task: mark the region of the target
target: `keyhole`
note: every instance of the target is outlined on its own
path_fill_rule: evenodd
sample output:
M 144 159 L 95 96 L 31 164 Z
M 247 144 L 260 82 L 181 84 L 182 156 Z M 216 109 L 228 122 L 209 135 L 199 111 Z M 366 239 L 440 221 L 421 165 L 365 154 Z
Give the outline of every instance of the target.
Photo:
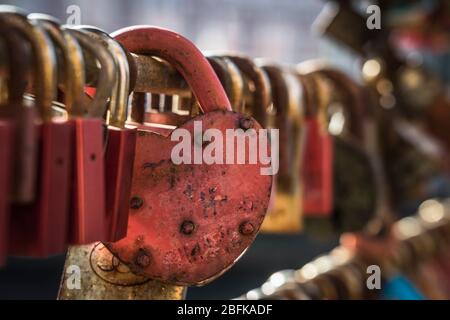
M 90 156 L 91 161 L 95 161 L 96 159 L 96 154 L 94 153 L 93 152 Z

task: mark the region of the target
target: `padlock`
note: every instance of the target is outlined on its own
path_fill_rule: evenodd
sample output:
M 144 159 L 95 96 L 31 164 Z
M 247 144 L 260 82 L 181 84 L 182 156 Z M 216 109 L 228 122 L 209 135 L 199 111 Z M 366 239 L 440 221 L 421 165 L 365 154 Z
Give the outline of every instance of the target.
M 70 74 L 71 53 L 66 45 L 66 40 L 57 22 L 51 17 L 44 15 L 29 15 L 30 20 L 45 31 L 54 44 L 50 48 L 53 55 L 46 57 L 45 64 L 51 71 L 51 79 L 47 81 L 35 78 L 35 82 L 41 81 L 45 85 L 42 89 L 55 95 L 45 104 L 40 104 L 39 109 L 41 122 L 39 126 L 39 166 L 38 187 L 35 200 L 31 205 L 15 207 L 16 215 L 13 219 L 14 226 L 13 231 L 21 230 L 24 232 L 14 232 L 21 236 L 13 235 L 11 253 L 16 254 L 34 256 L 47 256 L 64 252 L 67 247 L 67 239 L 70 204 L 72 156 L 72 128 L 66 116 L 54 115 L 52 99 L 56 98 L 57 80 L 57 71 L 56 67 L 65 68 L 64 75 Z M 56 65 L 55 47 L 59 48 L 62 54 Z M 63 82 L 66 88 L 70 86 L 68 75 Z M 71 109 L 69 100 L 66 108 Z M 36 93 L 36 100 L 40 93 Z M 43 42 L 42 46 L 48 45 Z
M 5 53 L 7 57 L 5 66 L 7 71 L 7 87 L 8 93 L 6 101 L 0 101 L 0 154 L 2 154 L 0 161 L 0 267 L 6 262 L 6 258 L 8 251 L 10 212 L 11 191 L 13 164 L 13 160 L 17 120 L 17 112 L 22 103 L 22 97 L 25 90 L 25 79 L 28 74 L 29 64 L 29 53 L 27 44 L 16 30 L 4 24 L 0 18 L 0 35 L 4 42 Z
M 112 94 L 109 108 L 108 129 L 105 156 L 106 200 L 106 211 L 108 222 L 108 242 L 115 242 L 126 236 L 127 230 L 130 192 L 136 142 L 136 127 L 131 127 L 126 125 L 128 106 L 129 84 L 129 69 L 127 56 L 123 48 L 105 32 L 92 27 L 82 27 L 93 39 L 104 43 L 115 59 L 117 72 L 118 72 L 116 80 L 115 89 Z
M 274 127 L 279 130 L 280 139 L 279 154 L 279 171 L 275 177 L 275 184 L 273 197 L 273 203 L 263 223 L 262 230 L 266 232 L 275 232 L 290 233 L 302 231 L 302 224 L 301 186 L 299 178 L 291 173 L 294 172 L 299 172 L 301 164 L 301 155 L 303 151 L 303 138 L 304 118 L 301 101 L 300 83 L 296 77 L 288 71 L 279 66 L 264 62 L 260 62 L 259 66 L 266 72 L 270 82 L 272 101 L 273 101 Z
M 171 149 L 176 145 L 164 137 L 156 134 L 144 126 L 139 128 L 137 139 L 129 222 L 127 237 L 117 242 L 105 244 L 113 254 L 130 267 L 132 272 L 168 283 L 185 285 L 204 284 L 216 278 L 232 266 L 254 239 L 265 214 L 270 195 L 272 177 L 259 174 L 260 165 L 175 165 L 171 160 Z M 117 31 L 112 35 L 130 52 L 156 56 L 169 62 L 185 77 L 204 113 L 182 125 L 184 132 L 192 132 L 195 123 L 201 122 L 203 129 L 214 128 L 223 132 L 227 128 L 261 129 L 255 120 L 230 112 L 231 106 L 221 85 L 212 68 L 198 49 L 187 39 L 169 30 L 146 26 L 136 26 Z M 198 150 L 198 131 L 193 137 Z
M 302 167 L 300 178 L 303 184 L 303 208 L 305 217 L 312 216 L 319 216 L 328 217 L 331 215 L 333 203 L 333 143 L 331 134 L 328 131 L 328 118 L 329 94 L 317 94 L 326 90 L 323 83 L 315 78 L 303 74 L 313 62 L 308 61 L 297 66 L 297 70 L 304 90 L 306 132 L 304 157 L 302 160 Z M 317 87 L 322 85 L 322 89 Z
M 104 142 L 103 117 L 105 113 L 108 99 L 111 95 L 116 76 L 114 60 L 110 52 L 99 43 L 93 41 L 84 31 L 64 28 L 76 38 L 82 48 L 98 60 L 101 66 L 98 77 L 95 95 L 92 101 L 87 106 L 81 105 L 74 105 L 70 120 L 74 125 L 74 180 L 72 210 L 70 220 L 70 244 L 85 244 L 108 239 L 106 230 L 105 193 Z M 78 74 L 82 74 L 83 70 L 77 70 Z M 82 90 L 78 95 L 84 94 Z
M 24 204 L 30 204 L 35 199 L 37 171 L 37 158 L 38 154 L 37 149 L 38 130 L 35 124 L 37 117 L 37 108 L 27 106 L 21 101 L 20 101 L 18 114 L 14 160 L 14 171 L 12 197 L 13 203 Z M 53 54 L 49 48 L 43 48 L 37 39 L 43 36 L 39 28 L 34 27 L 27 21 L 26 14 L 17 8 L 5 5 L 0 5 L 0 19 L 12 27 L 18 30 L 29 43 L 37 61 L 41 61 L 47 56 Z M 35 91 L 41 93 L 35 103 L 37 106 L 48 103 L 51 99 L 51 92 L 43 92 L 41 89 L 42 83 L 35 83 Z M 38 62 L 35 65 L 35 78 L 41 77 L 50 79 L 51 75 L 46 67 Z M 47 38 L 45 41 L 50 42 Z
M 17 202 L 12 208 L 14 212 L 11 218 L 10 246 L 9 250 L 11 254 L 42 256 L 63 251 L 66 243 L 64 225 L 66 214 L 60 204 L 67 205 L 63 194 L 59 198 L 59 192 L 64 190 L 64 186 L 60 184 L 60 173 L 64 172 L 66 157 L 65 152 L 68 148 L 67 144 L 70 140 L 68 136 L 69 129 L 50 120 L 52 116 L 52 98 L 56 88 L 55 75 L 55 54 L 53 46 L 48 36 L 36 22 L 28 22 L 25 17 L 10 12 L 9 19 L 15 19 L 17 26 L 23 30 L 30 42 L 33 50 L 35 98 L 30 100 L 34 106 L 25 106 L 27 123 L 26 134 L 25 146 L 32 145 L 31 151 L 36 154 L 38 146 L 42 147 L 39 153 L 41 157 L 36 163 L 28 163 L 29 159 L 25 162 L 27 171 L 31 176 L 37 167 L 41 165 L 39 174 L 39 190 L 34 193 L 35 186 L 33 181 L 31 188 L 23 188 L 19 194 L 28 196 L 19 199 L 29 199 L 33 197 L 34 201 L 30 203 Z M 40 112 L 42 125 L 37 125 L 36 111 Z M 38 137 L 37 132 L 41 134 L 42 141 L 34 141 L 34 137 Z M 69 176 L 63 174 L 61 179 L 68 183 Z M 22 156 L 28 157 L 27 151 Z M 65 190 L 68 191 L 68 184 Z
M 313 233 L 315 227 L 320 227 L 325 221 L 327 232 L 338 233 L 359 230 L 367 225 L 373 218 L 390 215 L 388 200 L 385 195 L 387 189 L 382 168 L 378 154 L 378 143 L 375 138 L 377 134 L 371 116 L 371 102 L 369 97 L 364 95 L 364 91 L 342 72 L 319 64 L 309 74 L 316 76 L 332 88 L 328 94 L 333 94 L 335 101 L 341 101 L 340 108 L 336 108 L 330 119 L 330 131 L 335 134 L 334 140 L 334 160 L 333 164 L 334 198 L 333 213 L 331 219 L 308 219 L 308 227 Z M 338 120 L 335 128 L 331 128 L 334 116 Z M 352 174 L 347 174 L 350 167 Z M 318 92 L 319 95 L 327 93 Z

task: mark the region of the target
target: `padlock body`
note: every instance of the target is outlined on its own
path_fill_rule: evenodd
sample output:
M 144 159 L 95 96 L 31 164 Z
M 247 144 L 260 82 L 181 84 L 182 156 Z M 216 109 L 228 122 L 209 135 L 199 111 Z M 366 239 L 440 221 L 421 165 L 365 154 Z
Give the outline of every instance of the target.
M 15 152 L 13 188 L 13 202 L 20 204 L 31 204 L 36 198 L 36 183 L 38 174 L 37 170 L 38 156 L 38 136 L 39 134 L 37 122 L 38 118 L 38 106 L 34 106 L 27 104 L 16 106 L 19 110 L 17 113 L 16 123 L 17 127 L 16 134 L 16 143 Z
M 71 120 L 74 129 L 73 172 L 73 181 L 72 208 L 69 225 L 70 225 L 70 243 L 75 244 L 85 244 L 97 241 L 106 241 L 105 189 L 103 137 L 103 122 L 101 119 L 89 118 L 76 118 Z
M 272 176 L 261 175 L 259 164 L 174 164 L 171 155 L 173 149 L 179 142 L 150 131 L 143 131 L 141 126 L 137 138 L 130 206 L 130 212 L 127 237 L 117 242 L 105 244 L 109 249 L 135 273 L 168 283 L 184 285 L 198 285 L 207 283 L 231 267 L 253 240 L 264 218 L 271 192 Z M 180 127 L 194 136 L 194 121 L 201 121 L 203 132 L 210 128 L 218 129 L 225 137 L 225 129 L 236 129 L 239 125 L 240 114 L 224 111 L 213 111 L 192 119 Z M 258 130 L 262 128 L 255 122 L 254 128 Z
M 310 118 L 306 120 L 306 132 L 305 151 L 303 154 L 303 158 L 300 178 L 303 183 L 303 207 L 305 216 L 321 216 L 326 217 L 331 215 L 333 204 L 333 143 L 331 135 L 327 131 L 322 129 L 317 118 Z
M 11 188 L 11 179 L 13 155 L 15 129 L 13 122 L 6 119 L 0 119 L 0 195 L 0 267 L 6 262 L 8 247 L 9 225 L 10 212 L 9 211 Z
M 45 257 L 64 252 L 68 243 L 68 223 L 70 207 L 70 195 L 72 183 L 71 171 L 72 167 L 72 137 L 73 129 L 69 122 L 46 122 L 38 126 L 39 157 L 38 166 L 39 170 L 38 185 L 35 202 L 28 204 L 14 204 L 12 209 L 14 213 L 11 217 L 10 255 L 24 255 L 36 257 Z
M 129 202 L 131 189 L 137 130 L 128 128 L 120 129 L 110 127 L 108 130 L 108 136 L 107 147 L 105 153 L 106 204 L 108 241 L 114 242 L 119 240 L 126 236 L 128 223 Z

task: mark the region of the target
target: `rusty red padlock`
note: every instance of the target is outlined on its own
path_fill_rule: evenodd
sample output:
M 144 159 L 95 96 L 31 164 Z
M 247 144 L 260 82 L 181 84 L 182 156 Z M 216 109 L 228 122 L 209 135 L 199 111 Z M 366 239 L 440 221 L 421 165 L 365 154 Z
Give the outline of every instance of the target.
M 203 55 L 190 41 L 172 31 L 148 26 L 136 26 L 117 31 L 113 35 L 126 49 L 133 53 L 153 55 L 166 60 L 179 70 L 189 84 L 199 103 L 204 114 L 186 122 L 169 137 L 156 134 L 143 126 L 139 128 L 137 140 L 128 231 L 127 237 L 117 242 L 105 245 L 135 273 L 168 283 L 186 285 L 199 285 L 209 282 L 232 266 L 254 239 L 263 220 L 270 196 L 272 177 L 260 175 L 260 165 L 248 164 L 174 164 L 171 154 L 179 139 L 175 137 L 183 132 L 194 138 L 195 150 L 201 150 L 197 135 L 211 128 L 224 134 L 226 129 L 248 128 L 252 127 L 256 130 L 262 128 L 253 119 L 231 112 L 230 104 L 216 75 Z M 197 130 L 200 123 L 204 131 Z
M 15 139 L 17 124 L 17 114 L 22 103 L 22 97 L 25 90 L 25 83 L 24 79 L 27 77 L 29 69 L 29 53 L 27 44 L 16 30 L 7 25 L 6 26 L 0 18 L 0 35 L 4 41 L 6 55 L 7 55 L 6 67 L 7 73 L 7 86 L 8 94 L 7 101 L 1 101 L 0 106 L 0 153 L 2 156 L 0 158 L 0 266 L 6 262 L 6 257 L 8 252 L 11 191 Z
M 105 156 L 106 201 L 106 205 L 108 240 L 110 242 L 117 241 L 126 236 L 128 221 L 129 202 L 131 187 L 136 140 L 136 127 L 132 127 L 126 124 L 128 109 L 128 101 L 130 78 L 130 72 L 126 53 L 119 43 L 114 40 L 105 32 L 95 28 L 85 26 L 81 28 L 86 31 L 92 38 L 105 44 L 108 49 L 115 58 L 117 73 L 115 88 L 112 94 L 109 109 L 108 129 Z
M 107 239 L 105 205 L 104 139 L 103 118 L 105 113 L 108 100 L 111 95 L 116 76 L 114 60 L 110 52 L 99 43 L 93 41 L 84 31 L 64 28 L 74 36 L 84 50 L 97 59 L 101 66 L 98 77 L 97 88 L 93 100 L 87 105 L 82 104 L 74 105 L 70 120 L 74 128 L 74 181 L 72 207 L 70 222 L 70 244 L 85 244 L 97 241 L 103 241 Z M 84 95 L 84 86 L 78 86 L 78 96 Z M 77 70 L 78 74 L 83 74 L 83 70 Z M 85 80 L 80 77 L 80 82 Z
M 298 66 L 299 77 L 304 89 L 305 107 L 306 116 L 305 120 L 306 128 L 305 151 L 300 174 L 300 178 L 303 183 L 303 208 L 305 216 L 331 216 L 333 208 L 333 142 L 331 134 L 328 131 L 328 107 L 329 103 L 328 99 L 329 95 L 322 92 L 327 89 L 319 79 L 304 73 L 310 62 L 306 62 Z

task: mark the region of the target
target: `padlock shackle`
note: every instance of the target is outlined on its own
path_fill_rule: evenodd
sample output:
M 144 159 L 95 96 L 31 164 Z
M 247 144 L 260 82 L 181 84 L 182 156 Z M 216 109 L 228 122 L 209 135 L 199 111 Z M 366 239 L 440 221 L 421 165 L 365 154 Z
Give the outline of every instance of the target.
M 292 172 L 297 172 L 300 167 L 301 159 L 299 150 L 301 143 L 301 127 L 303 123 L 301 113 L 301 96 L 295 97 L 286 77 L 288 71 L 283 69 L 281 66 L 267 62 L 261 61 L 258 65 L 267 75 L 270 82 L 271 94 L 275 112 L 275 116 L 274 127 L 280 130 L 280 141 L 283 141 L 284 146 L 280 146 L 280 171 L 278 175 L 285 181 L 289 181 L 290 188 L 295 189 L 294 185 L 298 180 L 297 176 L 292 174 Z M 297 82 L 297 89 L 301 85 Z M 285 151 L 282 150 L 287 147 Z M 281 164 L 285 164 L 283 167 Z
M 128 114 L 128 101 L 130 85 L 130 71 L 127 54 L 121 44 L 116 41 L 106 32 L 98 28 L 90 26 L 79 26 L 78 28 L 87 32 L 87 34 L 95 40 L 100 41 L 110 52 L 114 58 L 117 73 L 115 85 L 114 86 L 115 88 L 112 93 L 109 108 L 110 113 L 108 121 L 107 121 L 109 125 L 119 128 L 125 128 L 125 126 Z
M 172 64 L 182 75 L 189 84 L 201 107 L 203 112 L 207 112 L 219 109 L 232 110 L 231 106 L 227 96 L 217 76 L 211 66 L 198 48 L 192 42 L 178 34 L 167 29 L 151 26 L 141 25 L 121 29 L 110 34 L 130 52 L 140 54 L 144 54 L 156 56 L 165 60 Z
M 60 22 L 55 18 L 49 15 L 38 13 L 34 13 L 29 15 L 28 14 L 28 19 L 37 21 L 42 28 L 49 34 L 51 38 L 62 53 L 61 57 L 62 61 L 58 67 L 65 69 L 62 73 L 64 76 L 64 104 L 65 108 L 69 114 L 73 114 L 74 105 L 81 106 L 83 97 L 80 93 L 81 93 L 84 87 L 84 64 L 82 51 L 78 43 L 70 33 L 60 28 Z
M 224 56 L 230 59 L 249 80 L 253 82 L 254 87 L 253 90 L 248 89 L 253 93 L 253 104 L 254 110 L 251 110 L 252 115 L 263 127 L 267 127 L 267 116 L 268 110 L 271 104 L 271 93 L 270 82 L 267 76 L 263 70 L 261 70 L 253 60 L 247 57 L 238 55 L 233 55 L 229 54 Z
M 244 80 L 242 75 L 238 67 L 229 58 L 212 55 L 206 57 L 213 68 L 224 87 L 234 111 L 243 112 L 244 102 Z
M 69 31 L 76 39 L 79 43 L 81 47 L 87 51 L 97 59 L 101 66 L 98 79 L 96 92 L 94 97 L 87 108 L 87 115 L 92 117 L 101 118 L 104 116 L 112 90 L 114 84 L 116 80 L 116 76 L 114 59 L 110 52 L 100 44 L 91 40 L 91 37 L 84 31 L 67 26 L 63 26 L 63 28 Z M 84 114 L 85 110 L 74 110 L 77 116 Z
M 28 21 L 26 16 L 24 16 L 22 12 L 17 10 L 17 8 L 9 6 L 0 6 L 0 19 L 13 28 L 19 30 L 24 37 L 30 42 L 33 54 L 34 74 L 34 84 L 36 95 L 35 99 L 37 104 L 41 107 L 41 114 L 43 121 L 51 119 L 52 115 L 52 103 L 56 94 L 56 60 L 54 47 L 49 37 L 36 22 Z
M 8 82 L 7 86 L 8 90 L 8 103 L 17 103 L 21 104 L 27 85 L 25 81 L 23 81 L 29 73 L 31 68 L 29 58 L 30 58 L 30 54 L 26 45 L 22 40 L 19 31 L 6 24 L 0 19 L 0 37 L 3 38 L 6 44 L 6 50 L 8 62 Z M 14 72 L 11 71 L 14 67 Z

